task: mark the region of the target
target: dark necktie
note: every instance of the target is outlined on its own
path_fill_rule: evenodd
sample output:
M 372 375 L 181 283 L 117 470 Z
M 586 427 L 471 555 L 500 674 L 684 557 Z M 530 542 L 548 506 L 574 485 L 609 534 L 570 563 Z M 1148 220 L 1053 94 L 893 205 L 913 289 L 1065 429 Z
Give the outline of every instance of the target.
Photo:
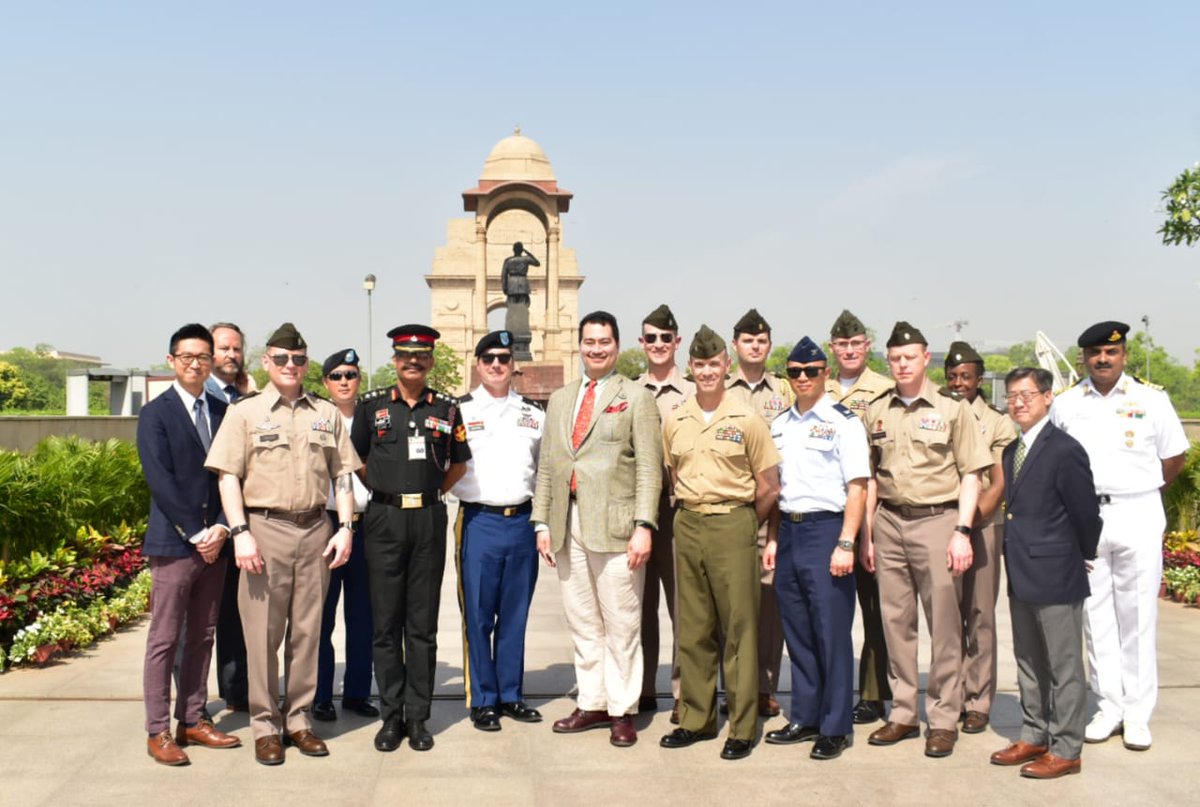
M 211 438 L 208 419 L 205 412 L 205 408 L 202 400 L 198 399 L 194 403 L 194 419 L 197 432 L 205 452 L 209 450 L 211 446 Z
M 235 385 L 231 384 L 228 384 L 223 388 L 229 402 L 232 403 L 239 397 L 239 393 Z
M 1013 466 L 1013 479 L 1015 480 L 1019 474 L 1025 460 L 1026 456 L 1027 447 L 1022 437 L 1020 438 L 1014 455 Z

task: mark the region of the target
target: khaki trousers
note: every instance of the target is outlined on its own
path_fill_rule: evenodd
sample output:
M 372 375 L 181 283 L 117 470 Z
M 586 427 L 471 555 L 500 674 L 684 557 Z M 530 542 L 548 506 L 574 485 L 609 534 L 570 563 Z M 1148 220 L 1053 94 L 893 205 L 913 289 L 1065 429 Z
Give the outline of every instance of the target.
M 890 721 L 913 726 L 920 722 L 918 706 L 919 683 L 918 668 L 918 601 L 923 610 L 931 635 L 931 658 L 926 689 L 926 715 L 930 728 L 956 731 L 961 705 L 962 621 L 959 610 L 961 579 L 952 576 L 947 567 L 947 549 L 958 515 L 953 508 L 937 516 L 907 520 L 882 507 L 877 510 L 874 523 L 875 560 L 882 607 L 884 633 L 889 657 L 889 681 L 894 695 Z
M 962 595 L 960 608 L 963 624 L 962 710 L 989 714 L 996 691 L 997 661 L 996 619 L 995 614 L 999 591 L 1003 550 L 1003 523 L 994 521 L 972 532 L 973 564 L 962 577 Z
M 329 576 L 328 561 L 321 556 L 332 534 L 331 522 L 323 514 L 305 527 L 255 514 L 249 516 L 249 528 L 264 562 L 263 574 L 241 573 L 238 600 L 247 654 L 248 690 L 251 727 L 254 739 L 311 729 L 310 710 L 316 691 L 319 641 L 324 597 Z M 282 711 L 278 704 L 279 684 L 278 649 L 284 643 L 285 696 Z

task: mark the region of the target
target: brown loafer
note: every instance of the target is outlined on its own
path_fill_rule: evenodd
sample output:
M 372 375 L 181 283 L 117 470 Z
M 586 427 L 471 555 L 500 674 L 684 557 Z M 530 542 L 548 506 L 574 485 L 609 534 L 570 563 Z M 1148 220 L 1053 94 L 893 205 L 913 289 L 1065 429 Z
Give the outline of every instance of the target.
M 930 729 L 926 741 L 925 756 L 937 758 L 950 756 L 953 752 L 957 737 L 957 731 L 942 729 Z
M 194 727 L 188 727 L 182 722 L 178 723 L 175 735 L 175 742 L 181 747 L 193 744 L 211 748 L 233 748 L 241 746 L 241 739 L 218 730 L 210 720 L 202 719 Z
M 768 693 L 759 693 L 758 698 L 758 714 L 762 717 L 774 717 L 779 715 L 781 710 L 778 702 L 775 697 Z
M 611 719 L 606 710 L 584 710 L 576 708 L 568 717 L 555 721 L 552 727 L 554 733 L 575 733 L 610 724 Z
M 962 721 L 962 732 L 969 734 L 975 734 L 983 732 L 987 727 L 989 723 L 989 716 L 983 712 L 975 711 L 968 711 Z
M 919 737 L 919 725 L 901 724 L 889 721 L 881 728 L 873 732 L 868 739 L 868 744 L 879 746 L 890 746 L 907 739 Z
M 284 740 L 285 744 L 295 746 L 303 755 L 318 757 L 328 756 L 329 752 L 325 742 L 318 737 L 310 730 L 306 729 L 287 734 Z
M 269 735 L 255 740 L 255 756 L 258 763 L 270 766 L 283 764 L 285 760 L 285 751 L 278 735 Z
M 1050 779 L 1081 772 L 1081 759 L 1067 759 L 1058 757 L 1048 752 L 1037 759 L 1023 766 L 1020 771 L 1021 776 L 1036 779 Z
M 157 763 L 169 766 L 182 766 L 190 763 L 189 758 L 172 737 L 170 731 L 167 729 L 155 735 L 148 737 L 147 748 L 148 753 Z
M 1016 741 L 1003 750 L 993 753 L 990 758 L 992 764 L 1003 766 L 1011 766 L 1023 764 L 1034 760 L 1048 752 L 1048 747 L 1036 745 L 1022 741 Z
M 610 731 L 610 743 L 617 747 L 628 747 L 634 745 L 637 741 L 637 732 L 630 715 L 625 715 L 611 718 Z

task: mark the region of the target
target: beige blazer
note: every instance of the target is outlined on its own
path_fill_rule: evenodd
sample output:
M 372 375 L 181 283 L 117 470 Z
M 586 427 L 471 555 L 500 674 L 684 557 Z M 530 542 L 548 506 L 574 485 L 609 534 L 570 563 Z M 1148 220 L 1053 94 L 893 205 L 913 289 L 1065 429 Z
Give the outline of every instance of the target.
M 658 501 L 662 483 L 662 440 L 659 414 L 651 392 L 620 374 L 612 376 L 598 395 L 589 428 L 577 452 L 571 447 L 575 404 L 582 381 L 574 381 L 556 391 L 549 400 L 540 454 L 532 521 L 548 526 L 553 549 L 556 553 L 566 541 L 571 475 L 577 474 L 577 497 L 583 545 L 594 552 L 624 552 L 638 520 L 657 528 Z

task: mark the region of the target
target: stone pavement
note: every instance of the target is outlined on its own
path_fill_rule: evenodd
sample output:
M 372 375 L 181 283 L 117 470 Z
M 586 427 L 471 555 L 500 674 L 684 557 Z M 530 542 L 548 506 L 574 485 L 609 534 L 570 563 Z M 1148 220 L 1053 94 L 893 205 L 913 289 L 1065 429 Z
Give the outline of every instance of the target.
M 531 725 L 505 720 L 500 733 L 476 732 L 467 719 L 462 696 L 462 646 L 453 561 L 449 558 L 443 590 L 436 700 L 430 725 L 437 744 L 431 752 L 417 754 L 404 745 L 393 754 L 376 753 L 371 742 L 379 723 L 350 716 L 315 728 L 330 743 L 331 757 L 307 758 L 290 749 L 285 765 L 269 769 L 255 763 L 245 714 L 219 712 L 217 725 L 240 736 L 249 747 L 229 751 L 189 748 L 192 764 L 181 769 L 158 766 L 146 755 L 140 675 L 147 623 L 143 620 L 86 651 L 41 669 L 19 669 L 0 676 L 0 805 L 117 805 L 149 802 L 275 805 L 294 803 L 459 805 L 477 800 L 491 805 L 639 803 L 648 804 L 822 803 L 883 805 L 920 802 L 998 805 L 1038 800 L 1064 805 L 1102 803 L 1199 803 L 1200 779 L 1195 769 L 1200 733 L 1200 615 L 1195 608 L 1162 602 L 1159 620 L 1160 699 L 1152 725 L 1155 745 L 1144 754 L 1125 750 L 1118 739 L 1084 748 L 1083 774 L 1045 783 L 1020 778 L 1016 769 L 991 766 L 987 757 L 1017 735 L 1020 722 L 1005 600 L 1001 599 L 1000 689 L 990 728 L 981 735 L 962 735 L 952 758 L 926 759 L 919 739 L 880 749 L 865 743 L 870 727 L 859 727 L 855 746 L 837 760 L 817 763 L 807 757 L 809 745 L 782 747 L 758 744 L 750 758 L 732 763 L 719 759 L 722 738 L 674 752 L 658 747 L 658 738 L 669 731 L 669 698 L 660 698 L 660 712 L 636 718 L 641 740 L 632 749 L 611 748 L 604 729 L 570 736 L 552 734 L 549 723 L 573 709 L 571 651 L 559 604 L 559 586 L 554 571 L 543 566 L 528 628 L 526 689 L 530 703 L 543 711 L 547 722 Z M 668 648 L 664 648 L 659 674 L 659 694 L 668 692 Z M 922 644 L 922 669 L 929 649 Z

